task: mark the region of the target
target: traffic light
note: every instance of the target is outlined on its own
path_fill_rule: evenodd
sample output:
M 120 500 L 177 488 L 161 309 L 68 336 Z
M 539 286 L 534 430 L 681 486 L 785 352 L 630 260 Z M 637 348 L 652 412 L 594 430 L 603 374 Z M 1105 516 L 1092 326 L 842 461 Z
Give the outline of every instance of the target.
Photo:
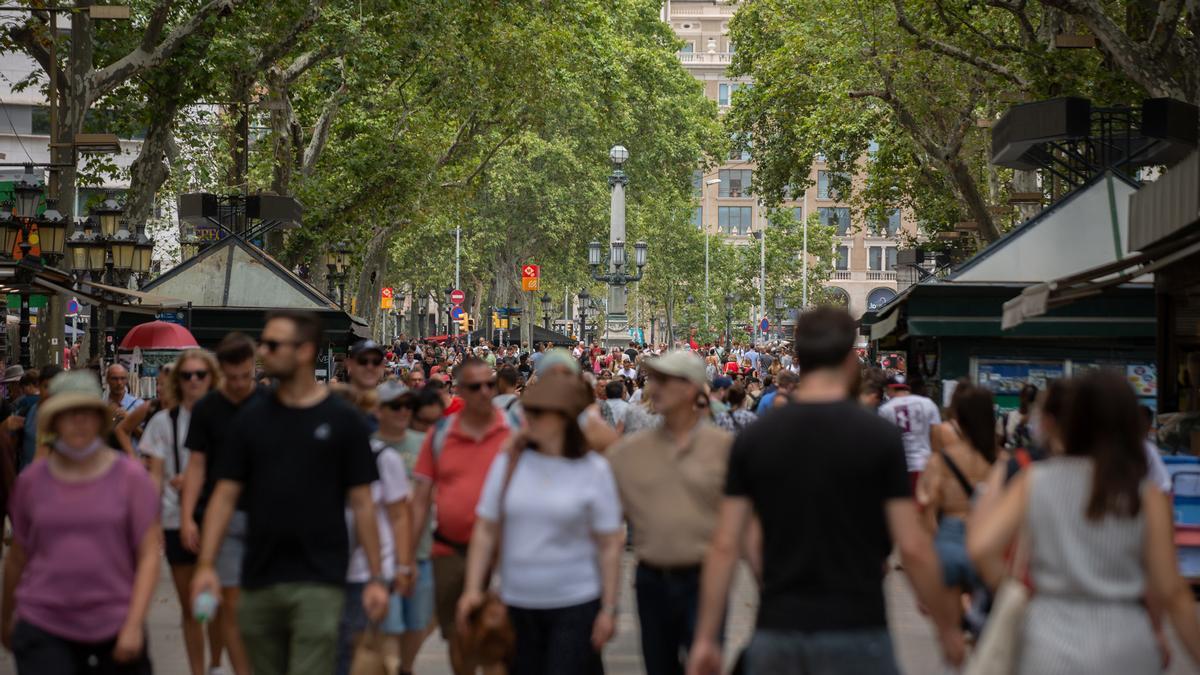
M 475 327 L 475 320 L 467 314 L 464 313 L 462 317 L 459 321 L 461 331 L 464 332 L 469 333 L 473 331 Z

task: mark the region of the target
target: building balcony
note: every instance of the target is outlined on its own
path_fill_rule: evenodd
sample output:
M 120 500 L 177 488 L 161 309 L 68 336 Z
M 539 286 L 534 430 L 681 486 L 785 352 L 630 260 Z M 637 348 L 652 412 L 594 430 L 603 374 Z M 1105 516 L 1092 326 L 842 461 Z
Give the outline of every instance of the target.
M 727 66 L 731 61 L 733 54 L 728 52 L 693 52 L 689 53 L 681 52 L 678 55 L 682 64 L 687 65 L 714 65 Z
M 869 282 L 879 282 L 896 281 L 896 270 L 890 270 L 882 271 L 874 270 L 835 270 L 832 275 L 831 280 L 836 281 Z

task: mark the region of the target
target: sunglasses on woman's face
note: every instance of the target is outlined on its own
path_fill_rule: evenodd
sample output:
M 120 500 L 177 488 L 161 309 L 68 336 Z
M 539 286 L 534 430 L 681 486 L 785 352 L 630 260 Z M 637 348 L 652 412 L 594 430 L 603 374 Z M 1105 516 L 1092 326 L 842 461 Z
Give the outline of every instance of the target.
M 209 370 L 204 370 L 190 371 L 180 370 L 179 373 L 180 378 L 186 381 L 190 381 L 193 379 L 203 380 L 208 378 L 209 374 Z

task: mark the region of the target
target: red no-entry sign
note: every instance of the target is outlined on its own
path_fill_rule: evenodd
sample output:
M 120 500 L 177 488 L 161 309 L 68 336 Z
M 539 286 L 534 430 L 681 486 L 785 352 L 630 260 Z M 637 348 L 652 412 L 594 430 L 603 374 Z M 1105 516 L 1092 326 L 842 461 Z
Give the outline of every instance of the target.
M 450 299 L 453 304 L 457 305 L 461 305 L 465 300 L 465 294 L 462 290 L 454 289 L 450 295 Z

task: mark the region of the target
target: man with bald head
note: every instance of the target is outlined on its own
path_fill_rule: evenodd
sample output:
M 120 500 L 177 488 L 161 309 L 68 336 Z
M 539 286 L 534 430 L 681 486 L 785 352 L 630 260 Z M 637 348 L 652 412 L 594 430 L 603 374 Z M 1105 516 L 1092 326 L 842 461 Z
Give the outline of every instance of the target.
M 141 403 L 141 399 L 129 393 L 128 388 L 129 373 L 126 368 L 119 364 L 114 363 L 106 371 L 105 378 L 108 389 L 107 401 L 114 423 L 119 422 Z

